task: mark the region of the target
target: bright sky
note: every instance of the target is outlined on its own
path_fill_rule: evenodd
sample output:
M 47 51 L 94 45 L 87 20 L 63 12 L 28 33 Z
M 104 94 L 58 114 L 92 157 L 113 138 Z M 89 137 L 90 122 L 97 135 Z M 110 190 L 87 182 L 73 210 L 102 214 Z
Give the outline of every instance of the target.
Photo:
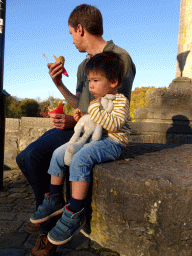
M 79 53 L 73 44 L 71 35 L 69 34 L 68 21 L 69 15 L 76 6 L 84 3 L 96 6 L 101 12 L 103 16 L 104 32 L 103 38 L 107 41 L 112 39 L 115 44 L 127 50 L 136 65 L 137 71 L 133 86 L 133 90 L 137 87 L 147 86 L 164 87 L 168 87 L 171 82 L 175 77 L 179 20 L 180 0 L 96 0 L 83 2 L 78 0 L 13 0 L 7 1 L 6 18 L 4 72 L 4 89 L 13 96 L 21 98 L 29 98 L 45 100 L 50 96 L 57 98 L 62 98 L 62 96 L 53 83 L 49 75 L 46 61 L 42 56 L 43 52 L 47 57 L 50 62 L 54 62 L 53 54 L 57 56 L 62 55 L 66 58 L 65 67 L 70 77 L 63 76 L 63 82 L 73 94 L 75 93 L 76 85 L 76 74 L 78 66 L 85 57 L 87 53 Z

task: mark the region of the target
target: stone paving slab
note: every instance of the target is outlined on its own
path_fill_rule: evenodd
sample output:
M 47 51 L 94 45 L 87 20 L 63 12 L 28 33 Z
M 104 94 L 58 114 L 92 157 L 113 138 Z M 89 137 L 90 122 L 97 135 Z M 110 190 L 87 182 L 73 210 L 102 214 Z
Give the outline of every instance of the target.
M 26 254 L 26 250 L 24 249 L 19 248 L 21 249 L 7 248 L 5 249 L 0 249 L 0 255 L 3 256 L 25 256 Z
M 29 256 L 30 253 L 36 242 L 37 234 L 35 235 L 29 234 L 26 230 L 26 226 L 29 220 L 30 215 L 35 211 L 35 198 L 32 190 L 27 181 L 19 169 L 12 170 L 8 170 L 4 170 L 4 187 L 3 191 L 0 191 L 0 256 Z M 105 254 L 97 253 L 98 248 L 101 248 L 101 246 L 92 241 L 82 232 L 81 232 L 76 236 L 68 243 L 66 245 L 58 246 L 56 252 L 53 256 L 93 256 L 97 255 L 102 256 L 116 256 L 120 254 L 113 254 L 109 253 Z M 77 248 L 81 248 L 80 252 Z

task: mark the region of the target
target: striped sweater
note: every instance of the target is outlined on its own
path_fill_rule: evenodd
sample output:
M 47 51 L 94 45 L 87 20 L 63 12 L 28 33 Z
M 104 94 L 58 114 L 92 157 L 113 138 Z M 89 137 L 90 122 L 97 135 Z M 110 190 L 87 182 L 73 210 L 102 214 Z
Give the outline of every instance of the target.
M 109 137 L 115 141 L 122 144 L 122 145 L 127 146 L 127 145 L 129 141 L 129 136 L 131 132 L 131 125 L 130 127 L 131 119 L 129 106 L 129 102 L 127 98 L 122 94 L 115 94 L 116 98 L 113 102 L 114 106 L 114 108 L 111 113 L 106 112 L 102 107 L 101 108 L 100 102 L 96 102 L 90 103 L 89 107 L 88 108 L 88 113 L 90 114 L 90 118 L 96 123 L 101 125 L 107 132 Z

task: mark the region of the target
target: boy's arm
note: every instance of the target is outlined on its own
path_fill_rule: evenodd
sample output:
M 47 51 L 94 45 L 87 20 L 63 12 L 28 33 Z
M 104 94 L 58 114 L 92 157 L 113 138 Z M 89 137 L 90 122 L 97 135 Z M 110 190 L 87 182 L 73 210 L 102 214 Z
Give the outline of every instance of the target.
M 110 113 L 106 112 L 105 110 L 101 108 L 100 102 L 92 102 L 88 109 L 89 114 L 90 112 L 90 117 L 95 123 L 99 124 L 105 129 L 110 132 L 117 132 L 126 122 L 131 120 L 129 108 L 129 102 L 124 96 L 123 98 L 119 98 L 114 101 L 114 108 L 112 112 Z

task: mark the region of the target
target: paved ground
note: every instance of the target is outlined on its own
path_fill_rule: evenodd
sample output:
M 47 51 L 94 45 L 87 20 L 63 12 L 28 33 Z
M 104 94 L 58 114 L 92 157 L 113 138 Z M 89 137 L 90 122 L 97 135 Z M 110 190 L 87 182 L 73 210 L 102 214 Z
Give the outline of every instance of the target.
M 29 220 L 30 215 L 35 211 L 35 200 L 33 192 L 26 179 L 22 174 L 20 170 L 16 169 L 12 170 L 4 170 L 4 186 L 3 191 L 0 191 L 0 256 L 28 256 L 30 252 L 34 246 L 38 235 L 33 235 L 29 234 L 26 230 L 26 226 Z M 82 233 L 77 236 L 69 243 L 64 246 L 58 246 L 57 250 L 55 255 L 60 256 L 66 255 L 69 256 L 92 256 L 96 255 L 101 256 L 116 256 L 120 254 L 106 251 L 108 250 L 101 247 L 93 241 L 92 241 Z

